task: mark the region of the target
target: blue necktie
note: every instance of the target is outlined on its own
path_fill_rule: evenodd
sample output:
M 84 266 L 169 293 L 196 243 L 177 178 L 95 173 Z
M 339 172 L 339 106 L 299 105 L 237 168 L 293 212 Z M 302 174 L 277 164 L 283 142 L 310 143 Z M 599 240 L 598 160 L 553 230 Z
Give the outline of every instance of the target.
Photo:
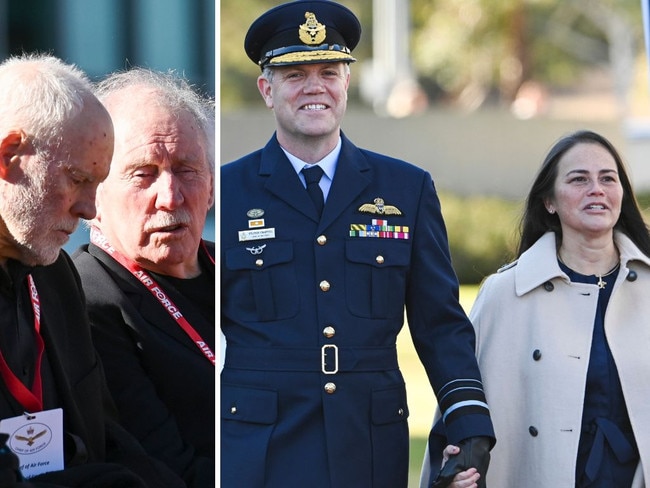
M 324 205 L 324 199 L 322 191 L 319 185 L 319 182 L 324 172 L 320 166 L 316 165 L 301 169 L 305 179 L 307 191 L 313 202 L 318 212 L 319 216 L 321 215 Z

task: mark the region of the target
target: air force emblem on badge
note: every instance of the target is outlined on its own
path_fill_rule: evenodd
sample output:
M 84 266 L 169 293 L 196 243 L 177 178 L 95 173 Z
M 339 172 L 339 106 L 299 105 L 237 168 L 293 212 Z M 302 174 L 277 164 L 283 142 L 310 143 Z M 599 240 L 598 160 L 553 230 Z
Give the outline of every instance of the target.
M 368 203 L 361 205 L 358 209 L 359 212 L 366 213 L 384 215 L 402 215 L 402 213 L 397 207 L 390 205 L 386 205 L 383 199 L 378 197 L 374 199 L 373 203 Z
M 326 26 L 318 22 L 314 13 L 309 12 L 305 12 L 306 23 L 299 25 L 299 38 L 304 44 L 311 45 L 317 45 L 322 43 L 326 37 Z
M 246 250 L 250 252 L 253 255 L 257 255 L 261 254 L 266 246 L 266 244 L 265 244 L 263 245 L 262 245 L 254 247 L 247 247 Z

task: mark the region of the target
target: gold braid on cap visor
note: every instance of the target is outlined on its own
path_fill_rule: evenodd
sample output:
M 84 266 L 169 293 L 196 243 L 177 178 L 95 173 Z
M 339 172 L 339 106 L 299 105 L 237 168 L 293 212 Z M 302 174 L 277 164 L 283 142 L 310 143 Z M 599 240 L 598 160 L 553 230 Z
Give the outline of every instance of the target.
M 259 63 L 261 67 L 267 64 L 272 65 L 307 63 L 321 61 L 340 61 L 355 62 L 356 60 L 350 53 L 349 49 L 340 45 L 336 44 L 330 46 L 324 44 L 317 47 L 295 46 L 277 49 L 267 52 L 263 59 Z

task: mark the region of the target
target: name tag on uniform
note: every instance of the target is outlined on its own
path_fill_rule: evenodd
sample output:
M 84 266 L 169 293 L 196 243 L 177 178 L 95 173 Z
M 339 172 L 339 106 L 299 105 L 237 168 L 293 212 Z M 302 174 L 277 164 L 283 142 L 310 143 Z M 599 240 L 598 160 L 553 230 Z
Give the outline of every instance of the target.
M 27 479 L 43 473 L 64 469 L 62 408 L 30 414 L 26 413 L 21 416 L 0 420 L 0 432 L 8 434 L 7 446 L 19 457 L 19 468 L 23 477 Z
M 243 230 L 238 232 L 240 242 L 255 240 L 267 239 L 271 239 L 275 238 L 275 228 L 265 228 L 263 229 Z

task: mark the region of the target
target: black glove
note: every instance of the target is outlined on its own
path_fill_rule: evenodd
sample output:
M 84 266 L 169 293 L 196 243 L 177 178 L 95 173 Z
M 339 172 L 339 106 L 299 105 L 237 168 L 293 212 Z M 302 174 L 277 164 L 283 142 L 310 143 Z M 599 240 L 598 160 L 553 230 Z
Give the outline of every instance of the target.
M 476 468 L 480 474 L 480 479 L 478 483 L 479 488 L 486 488 L 486 475 L 490 459 L 490 454 L 491 440 L 487 437 L 470 437 L 458 443 L 460 450 L 458 454 L 453 456 L 447 461 L 437 477 L 432 483 L 431 488 L 444 488 L 449 486 L 452 482 L 455 475 L 472 467 Z

